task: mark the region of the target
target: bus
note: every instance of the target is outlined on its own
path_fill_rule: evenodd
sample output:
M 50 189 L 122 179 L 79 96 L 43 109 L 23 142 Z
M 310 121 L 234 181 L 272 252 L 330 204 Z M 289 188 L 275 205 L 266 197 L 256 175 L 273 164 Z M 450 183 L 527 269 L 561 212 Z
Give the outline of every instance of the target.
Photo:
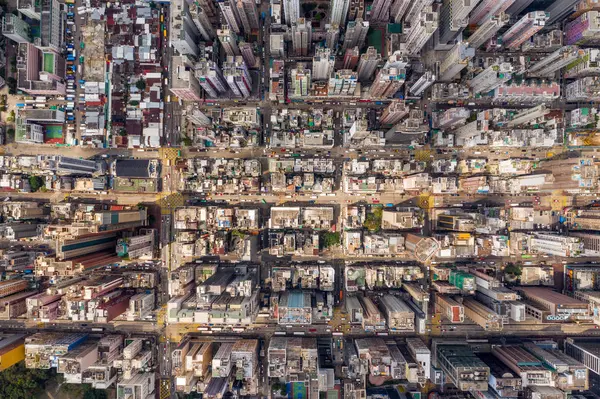
M 163 33 L 165 38 L 167 38 L 167 30 L 165 29 L 164 28 Z

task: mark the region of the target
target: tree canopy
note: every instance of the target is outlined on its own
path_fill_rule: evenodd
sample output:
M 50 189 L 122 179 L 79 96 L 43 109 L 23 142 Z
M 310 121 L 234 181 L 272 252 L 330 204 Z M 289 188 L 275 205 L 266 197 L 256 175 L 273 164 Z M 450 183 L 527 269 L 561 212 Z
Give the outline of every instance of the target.
M 0 398 L 5 399 L 28 399 L 36 397 L 44 391 L 45 383 L 52 375 L 50 370 L 38 369 L 26 369 L 23 361 L 1 372 L 0 373 Z

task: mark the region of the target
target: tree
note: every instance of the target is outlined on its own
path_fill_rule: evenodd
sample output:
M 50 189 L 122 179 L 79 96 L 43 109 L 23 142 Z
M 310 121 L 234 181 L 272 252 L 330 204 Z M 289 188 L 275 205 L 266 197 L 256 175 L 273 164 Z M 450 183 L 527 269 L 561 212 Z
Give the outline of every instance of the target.
M 370 231 L 376 231 L 381 228 L 382 216 L 383 211 L 382 207 L 376 207 L 371 209 L 371 211 L 367 214 L 365 222 L 363 224 L 364 227 Z
M 29 182 L 32 192 L 36 192 L 37 191 L 43 186 L 44 186 L 44 179 L 43 179 L 39 176 L 29 176 Z
M 520 265 L 512 263 L 507 263 L 507 264 L 504 269 L 504 272 L 509 275 L 517 276 L 521 276 L 522 272 L 522 269 Z
M 12 109 L 9 115 L 6 119 L 7 122 L 11 122 L 11 123 L 15 121 L 16 117 L 14 109 L 13 111 Z
M 136 86 L 140 91 L 144 91 L 146 87 L 146 82 L 142 79 L 141 79 L 136 82 Z
M 9 77 L 6 79 L 6 83 L 9 88 L 9 94 L 16 94 L 17 86 L 17 82 L 15 78 L 13 77 Z
M 51 377 L 52 373 L 50 370 L 38 369 L 26 369 L 23 361 L 10 367 L 0 373 L 0 398 L 7 399 L 25 399 L 37 397 L 44 391 L 45 382 Z
M 189 147 L 193 146 L 192 145 L 192 141 L 188 136 L 184 136 L 181 140 L 184 146 Z
M 9 140 L 14 141 L 15 135 L 15 129 L 11 128 L 10 128 L 8 129 L 7 130 L 6 137 L 7 141 Z
M 137 106 L 139 105 L 139 101 L 135 100 L 133 100 L 129 102 L 129 105 L 133 106 Z
M 329 248 L 340 244 L 340 233 L 338 232 L 325 232 L 323 235 L 323 244 L 325 248 Z

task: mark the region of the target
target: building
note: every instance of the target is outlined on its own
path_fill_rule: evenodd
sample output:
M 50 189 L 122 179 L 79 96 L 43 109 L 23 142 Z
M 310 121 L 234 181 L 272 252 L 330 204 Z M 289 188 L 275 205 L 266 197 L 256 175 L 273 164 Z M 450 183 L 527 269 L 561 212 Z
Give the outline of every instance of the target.
M 381 309 L 386 319 L 388 328 L 390 332 L 396 332 L 415 331 L 415 314 L 407 304 L 396 296 L 386 295 L 381 298 L 380 303 Z
M 25 359 L 25 336 L 20 334 L 0 334 L 0 372 Z
M 312 323 L 312 301 L 310 293 L 302 291 L 286 291 L 280 294 L 277 309 L 277 316 L 278 324 L 293 325 L 304 325 Z
M 216 98 L 228 91 L 228 85 L 223 76 L 221 68 L 213 61 L 204 61 L 196 64 L 194 73 L 198 80 L 200 85 L 209 97 Z
M 385 22 L 389 21 L 390 17 L 389 12 L 390 14 L 390 8 L 392 4 L 392 0 L 375 0 L 371 6 L 370 15 L 370 20 L 377 22 Z
M 252 68 L 256 66 L 256 57 L 255 57 L 252 45 L 250 43 L 242 42 L 239 46 L 242 56 L 246 64 L 249 68 Z
M 360 87 L 358 80 L 357 73 L 349 69 L 343 69 L 337 71 L 329 78 L 328 85 L 328 96 L 355 96 Z
M 51 51 L 57 54 L 62 53 L 64 41 L 65 21 L 65 12 L 63 9 L 63 4 L 56 0 L 49 0 L 38 2 L 31 0 L 18 0 L 16 6 L 17 10 L 22 14 L 34 20 L 39 21 L 39 37 L 34 38 L 33 44 L 42 51 Z
M 51 49 L 40 50 L 40 47 L 30 43 L 18 43 L 17 54 L 17 62 L 16 66 L 17 72 L 17 88 L 31 95 L 64 95 L 66 92 L 66 85 L 63 79 L 66 72 L 65 67 L 65 61 L 63 57 Z
M 311 22 L 303 18 L 299 18 L 292 26 L 292 42 L 294 53 L 298 56 L 308 56 L 310 52 L 312 45 L 312 27 Z
M 237 43 L 237 38 L 234 31 L 230 29 L 223 25 L 222 29 L 217 30 L 217 36 L 227 56 L 237 56 L 241 55 L 241 53 Z
M 342 48 L 344 51 L 357 47 L 359 51 L 363 48 L 365 43 L 370 24 L 366 21 L 358 17 L 356 20 L 348 22 L 344 36 L 344 40 Z
M 552 77 L 556 71 L 573 63 L 573 61 L 580 59 L 585 55 L 584 51 L 574 46 L 566 46 L 557 50 L 551 54 L 543 58 L 528 69 L 527 72 L 533 76 Z
M 227 24 L 232 31 L 237 34 L 241 34 L 243 29 L 237 6 L 235 0 L 218 0 L 217 3 L 224 17 Z
M 564 72 L 564 76 L 568 78 L 574 78 L 583 77 L 600 73 L 600 49 L 595 49 L 585 48 L 587 49 L 582 49 L 583 55 L 579 61 L 570 65 L 566 67 Z
M 171 93 L 185 101 L 192 101 L 196 102 L 201 100 L 201 86 L 192 69 L 189 65 L 187 57 L 179 56 L 172 56 L 171 61 L 170 80 L 169 89 Z
M 571 357 L 555 347 L 550 347 L 544 342 L 537 344 L 533 342 L 528 342 L 524 344 L 525 349 L 542 361 L 547 366 L 556 372 L 555 382 L 556 387 L 564 391 L 580 390 L 585 392 L 589 387 L 589 380 L 587 367 L 579 361 Z M 551 346 L 555 343 L 550 341 Z
M 365 53 L 360 56 L 360 60 L 358 66 L 358 80 L 362 82 L 371 80 L 382 58 L 378 51 L 373 47 L 369 47 Z
M 461 391 L 487 391 L 490 372 L 490 368 L 480 359 L 476 356 L 471 348 L 467 344 L 439 341 L 434 341 L 432 349 L 434 358 L 434 364 L 442 370 L 447 378 Z
M 289 26 L 295 24 L 300 17 L 300 0 L 283 0 L 283 8 L 285 19 L 285 23 Z
M 404 54 L 409 55 L 416 55 L 422 49 L 425 44 L 431 37 L 438 28 L 438 13 L 433 11 L 431 7 L 429 6 L 424 8 L 418 13 L 415 25 L 411 29 L 407 36 L 403 51 Z
M 290 73 L 291 79 L 291 90 L 289 94 L 290 97 L 301 97 L 308 96 L 311 85 L 311 71 L 306 68 L 304 64 L 297 64 L 297 68 L 292 69 Z
M 565 41 L 567 45 L 584 45 L 587 43 L 597 39 L 600 35 L 600 12 L 597 10 L 591 10 L 584 13 L 565 25 L 565 30 L 566 36 Z
M 564 344 L 566 354 L 579 362 L 583 363 L 594 375 L 588 377 L 594 380 L 597 380 L 600 374 L 600 341 L 594 338 L 581 338 L 567 337 Z
M 502 35 L 502 42 L 504 46 L 510 49 L 518 49 L 522 44 L 545 26 L 548 16 L 544 11 L 536 11 L 535 12 L 531 12 L 525 15 Z
M 526 310 L 529 315 L 541 320 L 543 322 L 561 322 L 568 321 L 585 320 L 589 319 L 589 309 L 587 303 L 569 296 L 556 292 L 550 288 L 540 287 L 518 287 L 518 291 L 523 297 L 527 299 L 526 305 L 530 304 L 534 306 L 527 306 Z M 536 307 L 544 313 L 540 316 L 532 313 L 536 312 Z
M 154 240 L 155 232 L 152 228 L 148 230 L 140 231 L 140 235 L 122 238 L 117 241 L 116 253 L 121 257 L 126 257 L 131 259 L 135 259 L 145 257 L 152 258 L 154 249 Z
M 395 95 L 404 83 L 406 78 L 406 69 L 388 68 L 383 67 L 377 74 L 369 90 L 369 96 L 373 98 L 389 98 Z
M 0 281 L 0 298 L 15 294 L 20 292 L 28 288 L 29 284 L 26 280 L 16 279 Z
M 237 0 L 235 2 L 240 20 L 242 24 L 244 32 L 248 35 L 253 31 L 259 29 L 259 14 L 254 0 Z
M 31 35 L 30 28 L 29 24 L 18 16 L 13 14 L 6 13 L 3 17 L 2 22 L 2 34 L 6 37 L 18 43 L 27 43 L 32 41 Z
M 401 23 L 404 16 L 411 2 L 410 0 L 398 0 L 393 2 L 391 7 L 390 14 L 390 18 L 396 23 Z
M 344 26 L 347 16 L 350 4 L 350 0 L 331 0 L 329 12 L 330 12 L 330 24 L 335 24 L 339 26 Z
M 473 10 L 470 15 L 469 24 L 473 25 L 474 24 L 481 26 L 485 25 L 489 21 L 501 15 L 507 15 L 503 13 L 513 4 L 515 0 L 510 0 L 503 2 L 497 2 L 493 0 L 482 0 Z
M 502 331 L 504 325 L 507 321 L 507 318 L 497 313 L 485 306 L 480 302 L 471 298 L 467 298 L 463 301 L 464 315 L 487 331 Z
M 574 257 L 581 256 L 584 250 L 582 240 L 577 237 L 572 237 L 540 232 L 534 232 L 530 241 L 530 250 L 534 252 L 556 256 L 569 257 Z
M 322 47 L 318 47 L 313 58 L 312 78 L 314 81 L 318 81 L 325 80 L 329 79 L 334 69 L 335 57 L 330 49 Z
M 508 367 L 495 356 L 490 353 L 478 353 L 477 355 L 484 363 L 490 367 L 489 388 L 501 397 L 506 398 L 518 397 L 523 388 L 523 383 L 521 377 Z
M 231 352 L 231 363 L 236 366 L 236 380 L 252 380 L 258 376 L 258 353 L 259 341 L 256 339 L 238 339 L 233 345 Z
M 235 97 L 239 97 L 246 98 L 250 96 L 252 92 L 252 78 L 243 57 L 239 56 L 228 56 L 226 61 L 223 65 L 223 75 L 231 91 Z
M 554 382 L 552 370 L 546 367 L 542 362 L 523 347 L 518 345 L 496 345 L 492 347 L 492 354 L 499 359 L 514 372 L 522 378 L 522 386 L 525 388 L 529 386 L 552 386 Z
M 410 93 L 416 96 L 419 96 L 433 84 L 436 80 L 436 76 L 430 71 L 426 71 L 409 89 Z
M 181 0 L 176 0 L 170 3 L 171 25 L 170 38 L 170 42 L 180 55 L 191 55 L 197 57 L 199 54 L 199 49 L 197 44 L 200 40 L 200 33 L 193 19 L 188 2 Z
M 455 44 L 451 50 L 446 53 L 444 59 L 440 65 L 439 69 L 440 81 L 448 81 L 453 80 L 460 71 L 466 67 L 471 59 L 475 54 L 475 48 L 469 47 L 469 43 L 460 41 Z
M 155 373 L 147 372 L 149 373 L 137 373 L 128 379 L 122 378 L 117 384 L 117 399 L 145 399 L 154 393 L 156 384 L 155 379 Z
M 502 63 L 500 64 L 492 65 L 488 67 L 481 72 L 470 81 L 469 85 L 473 94 L 483 93 L 487 93 L 500 87 L 504 83 L 510 80 L 512 77 L 513 66 L 509 63 Z
M 396 101 L 392 101 L 386 108 L 382 114 L 379 121 L 383 124 L 390 124 L 392 125 L 397 123 L 405 117 L 409 112 L 408 106 L 406 105 L 405 101 L 400 100 Z
M 468 41 L 470 46 L 475 49 L 476 49 L 486 43 L 503 27 L 509 22 L 510 16 L 502 12 L 487 19 L 469 37 Z M 493 0 L 486 0 L 486 2 L 492 1 L 497 4 L 505 4 L 510 2 L 496 2 Z
M 567 101 L 573 101 L 596 100 L 600 99 L 600 79 L 596 76 L 585 76 L 566 85 L 565 94 Z
M 326 26 L 326 47 L 330 49 L 335 52 L 336 51 L 339 39 L 339 35 L 340 31 L 339 25 L 335 24 L 329 24 L 327 25 Z
M 546 106 L 545 104 L 541 104 L 535 107 L 527 109 L 513 116 L 511 120 L 507 124 L 508 127 L 514 127 L 532 122 L 543 117 L 551 112 Z
M 449 43 L 456 38 L 461 31 L 468 25 L 468 16 L 472 9 L 477 5 L 478 1 L 458 0 L 451 0 L 444 2 L 441 8 L 439 32 L 438 38 L 440 44 L 444 44 Z

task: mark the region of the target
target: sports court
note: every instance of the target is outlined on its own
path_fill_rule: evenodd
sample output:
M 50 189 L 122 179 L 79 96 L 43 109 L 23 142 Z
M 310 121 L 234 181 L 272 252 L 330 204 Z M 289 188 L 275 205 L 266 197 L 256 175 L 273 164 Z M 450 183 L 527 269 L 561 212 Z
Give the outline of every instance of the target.
M 64 144 L 63 125 L 45 125 L 45 143 L 54 144 Z

